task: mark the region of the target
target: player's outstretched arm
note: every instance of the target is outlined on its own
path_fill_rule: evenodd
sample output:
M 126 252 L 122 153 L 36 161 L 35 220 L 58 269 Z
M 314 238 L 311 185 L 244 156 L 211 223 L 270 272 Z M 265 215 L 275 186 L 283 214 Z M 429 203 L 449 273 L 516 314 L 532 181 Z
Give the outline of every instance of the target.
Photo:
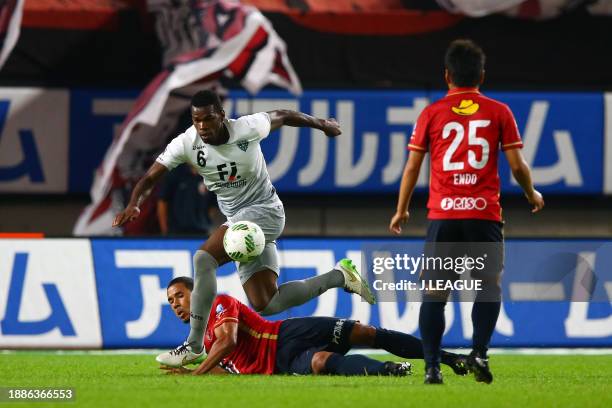
M 341 131 L 339 123 L 334 118 L 326 119 L 322 119 L 311 116 L 304 113 L 290 110 L 277 110 L 266 112 L 269 114 L 271 122 L 271 132 L 283 126 L 302 127 L 308 127 L 321 130 L 329 137 L 334 137 L 340 135 Z
M 173 367 L 162 365 L 161 364 L 160 369 L 166 371 L 166 374 L 180 374 L 178 375 L 187 374 L 192 374 L 196 370 L 189 369 L 185 367 Z M 213 375 L 227 375 L 231 373 L 219 365 L 219 366 L 214 367 L 207 373 Z
M 167 168 L 158 162 L 154 162 L 147 172 L 137 183 L 132 192 L 130 200 L 125 209 L 118 214 L 115 219 L 112 226 L 115 227 L 119 227 L 130 221 L 136 219 L 140 213 L 139 207 L 144 200 L 148 195 L 153 187 L 167 170 Z
M 230 321 L 222 324 L 215 329 L 215 335 L 216 339 L 211 348 L 205 360 L 201 364 L 201 365 L 192 372 L 193 375 L 197 375 L 209 373 L 213 368 L 217 367 L 224 358 L 230 355 L 237 345 L 238 337 L 238 323 L 235 321 Z
M 426 152 L 415 151 L 411 151 L 408 158 L 403 174 L 401 182 L 397 207 L 396 212 L 392 218 L 389 225 L 389 230 L 393 233 L 400 234 L 402 230 L 402 226 L 408 221 L 409 215 L 408 208 L 419 175 L 420 169 Z
M 532 213 L 540 211 L 545 205 L 542 194 L 540 193 L 534 188 L 531 175 L 531 171 L 522 154 L 519 149 L 512 149 L 504 151 L 513 175 L 516 180 L 522 188 L 529 203 L 533 206 Z

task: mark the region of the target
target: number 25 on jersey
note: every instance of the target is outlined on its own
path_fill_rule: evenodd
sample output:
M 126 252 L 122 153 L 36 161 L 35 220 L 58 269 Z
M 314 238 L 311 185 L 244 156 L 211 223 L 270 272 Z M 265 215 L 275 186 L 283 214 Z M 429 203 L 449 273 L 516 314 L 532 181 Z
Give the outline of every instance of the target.
M 489 126 L 491 122 L 490 120 L 473 120 L 468 122 L 468 136 L 467 140 L 468 146 L 468 158 L 467 163 L 473 168 L 478 170 L 484 168 L 488 162 L 490 149 L 489 143 L 484 137 L 480 137 L 476 134 L 480 128 L 485 128 Z M 464 170 L 466 164 L 462 161 L 452 161 L 453 156 L 459 147 L 461 146 L 465 136 L 465 128 L 461 123 L 453 121 L 448 123 L 444 126 L 442 135 L 443 139 L 448 139 L 454 132 L 454 137 L 451 144 L 443 156 L 443 171 L 451 171 Z M 482 156 L 480 160 L 477 160 L 477 155 L 472 147 L 480 146 L 482 150 Z

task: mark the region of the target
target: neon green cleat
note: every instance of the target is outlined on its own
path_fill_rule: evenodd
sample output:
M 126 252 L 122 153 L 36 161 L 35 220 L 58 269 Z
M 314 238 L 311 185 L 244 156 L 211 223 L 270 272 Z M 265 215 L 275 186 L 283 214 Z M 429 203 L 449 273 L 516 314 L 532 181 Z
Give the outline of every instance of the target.
M 207 357 L 206 354 L 204 354 L 199 357 L 188 364 L 195 365 L 200 365 L 206 358 Z
M 171 351 L 160 354 L 156 357 L 156 361 L 163 365 L 171 367 L 179 367 L 184 366 L 193 362 L 201 357 L 205 357 L 205 353 L 204 348 L 200 353 L 196 353 L 192 352 L 191 347 L 186 341 L 182 345 Z
M 348 292 L 358 294 L 363 299 L 370 304 L 375 304 L 376 302 L 375 298 L 368 286 L 368 283 L 364 280 L 351 260 L 347 258 L 344 258 L 337 263 L 334 269 L 341 271 L 343 273 L 345 280 L 344 289 Z

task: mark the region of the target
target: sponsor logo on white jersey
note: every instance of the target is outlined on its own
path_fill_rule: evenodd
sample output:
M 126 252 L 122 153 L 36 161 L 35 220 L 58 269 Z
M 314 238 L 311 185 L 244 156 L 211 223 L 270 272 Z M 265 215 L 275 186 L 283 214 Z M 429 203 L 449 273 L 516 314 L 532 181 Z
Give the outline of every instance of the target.
M 482 197 L 460 197 L 452 198 L 446 197 L 441 200 L 440 206 L 443 211 L 456 210 L 476 210 L 483 211 L 487 206 L 487 201 Z

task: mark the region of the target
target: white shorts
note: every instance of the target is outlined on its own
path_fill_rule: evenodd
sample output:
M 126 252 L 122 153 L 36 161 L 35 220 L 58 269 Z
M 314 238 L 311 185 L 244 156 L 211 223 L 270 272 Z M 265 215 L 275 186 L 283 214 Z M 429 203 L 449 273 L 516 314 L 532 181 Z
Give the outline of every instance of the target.
M 236 262 L 237 269 L 242 286 L 256 273 L 265 269 L 269 269 L 275 272 L 278 276 L 280 271 L 276 244 L 276 240 L 284 230 L 285 220 L 284 206 L 278 201 L 272 204 L 253 205 L 241 209 L 228 219 L 223 225 L 230 226 L 235 223 L 241 221 L 250 221 L 259 225 L 263 232 L 266 240 L 266 244 L 264 250 L 261 255 L 251 262 L 245 263 Z

